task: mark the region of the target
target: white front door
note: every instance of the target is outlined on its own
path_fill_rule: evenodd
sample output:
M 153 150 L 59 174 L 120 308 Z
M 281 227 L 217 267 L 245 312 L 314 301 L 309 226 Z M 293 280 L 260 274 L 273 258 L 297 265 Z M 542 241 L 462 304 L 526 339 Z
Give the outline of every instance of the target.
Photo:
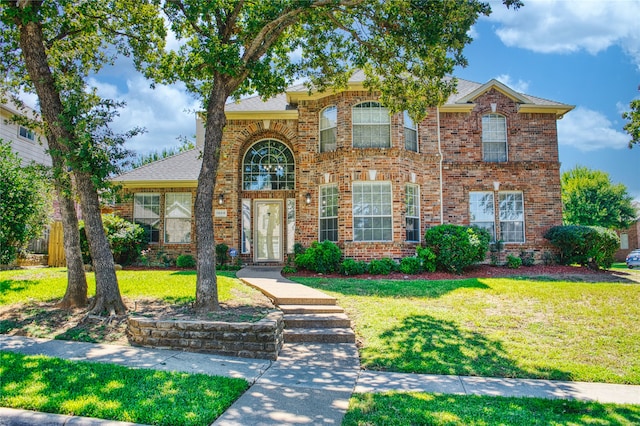
M 283 214 L 282 216 L 283 205 L 282 200 L 256 200 L 254 211 L 254 239 L 255 243 L 254 252 L 254 260 L 257 262 L 280 262 L 283 258 L 283 246 L 282 242 L 283 236 Z

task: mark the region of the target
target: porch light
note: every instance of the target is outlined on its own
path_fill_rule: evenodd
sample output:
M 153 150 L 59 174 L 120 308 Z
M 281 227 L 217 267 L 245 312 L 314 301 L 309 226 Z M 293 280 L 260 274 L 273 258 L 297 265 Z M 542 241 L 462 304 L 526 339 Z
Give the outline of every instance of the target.
M 307 205 L 311 204 L 312 198 L 311 199 L 311 194 L 309 193 L 308 192 L 305 196 L 305 201 Z
M 494 181 L 493 183 L 494 191 L 499 191 L 500 186 L 500 182 L 498 181 Z
M 224 203 L 224 194 L 222 193 L 220 193 L 218 199 L 218 204 L 221 205 Z

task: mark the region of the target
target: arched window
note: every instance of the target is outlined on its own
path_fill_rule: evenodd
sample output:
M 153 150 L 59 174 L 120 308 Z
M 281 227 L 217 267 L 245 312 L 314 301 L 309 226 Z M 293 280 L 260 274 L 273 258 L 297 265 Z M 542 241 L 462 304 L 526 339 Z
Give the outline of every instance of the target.
M 497 114 L 487 114 L 482 117 L 482 132 L 483 154 L 483 160 L 489 162 L 503 162 L 507 161 L 507 140 L 506 119 L 504 116 Z
M 267 139 L 258 142 L 251 146 L 245 154 L 243 162 L 243 190 L 291 190 L 295 189 L 295 167 L 293 155 L 290 149 L 283 143 L 279 141 L 271 139 Z
M 389 111 L 378 102 L 367 101 L 356 105 L 352 108 L 353 147 L 362 148 L 387 148 L 391 146 L 390 139 L 390 118 Z
M 335 151 L 337 147 L 337 110 L 336 106 L 328 106 L 321 111 L 320 116 L 320 152 L 324 152 Z

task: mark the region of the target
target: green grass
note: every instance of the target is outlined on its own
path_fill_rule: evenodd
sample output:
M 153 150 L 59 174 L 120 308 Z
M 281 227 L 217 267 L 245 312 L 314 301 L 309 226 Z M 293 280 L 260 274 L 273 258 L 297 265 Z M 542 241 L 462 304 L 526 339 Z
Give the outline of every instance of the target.
M 479 396 L 441 395 L 421 393 L 387 393 L 383 394 L 354 394 L 350 401 L 350 407 L 343 421 L 342 426 L 387 425 L 445 425 L 450 426 L 527 425 L 610 425 L 628 426 L 640 424 L 640 406 L 607 404 L 561 400 L 553 400 L 530 398 L 510 398 Z
M 124 271 L 117 271 L 117 275 L 120 289 L 122 295 L 134 299 L 140 297 L 145 297 L 161 299 L 169 303 L 188 303 L 195 300 L 196 271 L 157 270 L 143 271 Z M 42 269 L 29 269 L 0 271 L 0 306 L 31 301 L 48 301 L 63 298 L 66 287 L 66 268 L 44 268 Z M 223 302 L 237 297 L 241 294 L 253 291 L 235 278 L 233 273 L 218 272 L 218 284 L 219 300 Z M 87 273 L 88 290 L 89 296 L 95 295 L 95 277 L 93 273 Z
M 403 372 L 532 378 L 636 384 L 640 384 L 640 284 L 566 282 L 500 278 L 439 281 L 410 281 L 309 278 L 297 277 L 295 281 L 321 290 L 335 296 L 354 322 L 354 329 L 362 344 L 360 352 L 362 366 L 367 369 Z
M 203 375 L 157 371 L 142 369 L 131 369 L 116 365 L 69 361 L 41 356 L 28 356 L 0 351 L 0 406 L 63 414 L 158 425 L 209 425 L 219 416 L 249 387 L 245 380 Z

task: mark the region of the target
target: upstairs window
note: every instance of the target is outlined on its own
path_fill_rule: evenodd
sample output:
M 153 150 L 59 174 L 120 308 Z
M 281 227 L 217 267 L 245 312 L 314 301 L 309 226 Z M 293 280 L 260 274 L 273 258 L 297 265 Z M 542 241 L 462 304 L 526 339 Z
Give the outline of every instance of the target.
M 483 155 L 483 160 L 489 162 L 507 162 L 507 143 L 506 120 L 504 116 L 497 114 L 487 114 L 482 117 L 482 133 Z
M 352 109 L 353 147 L 360 148 L 388 148 L 391 146 L 390 135 L 390 118 L 389 111 L 377 102 L 364 102 L 354 106 Z
M 404 130 L 405 150 L 411 151 L 418 152 L 418 137 L 417 124 L 412 120 L 407 111 L 404 111 Z
M 31 141 L 35 141 L 35 135 L 33 131 L 23 126 L 19 126 L 18 133 L 20 137 Z
M 258 142 L 250 147 L 246 153 L 243 162 L 243 190 L 293 190 L 295 186 L 295 167 L 293 154 L 289 148 L 283 143 L 277 140 L 267 139 Z
M 159 227 L 161 217 L 160 212 L 160 194 L 154 193 L 138 193 L 134 195 L 134 206 L 133 215 L 134 223 L 138 224 L 144 229 L 146 238 L 149 243 L 158 243 L 160 234 Z
M 320 152 L 326 152 L 335 151 L 337 148 L 337 110 L 336 106 L 330 106 L 323 109 L 320 114 Z

